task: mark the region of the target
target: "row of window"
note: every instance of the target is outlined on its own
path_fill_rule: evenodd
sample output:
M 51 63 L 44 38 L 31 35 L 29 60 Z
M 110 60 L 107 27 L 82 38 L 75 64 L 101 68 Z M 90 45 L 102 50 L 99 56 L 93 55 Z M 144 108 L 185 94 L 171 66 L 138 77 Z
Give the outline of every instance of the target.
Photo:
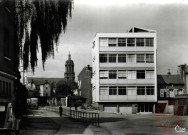
M 154 71 L 152 70 L 127 70 L 129 71 L 123 70 L 100 70 L 100 76 L 99 74 L 100 79 L 153 79 L 154 77 Z
M 154 39 L 152 38 L 101 38 L 99 39 L 100 45 L 100 47 L 108 47 L 106 46 L 113 47 L 117 47 L 115 46 L 123 47 L 127 46 L 128 47 L 136 47 L 134 46 L 141 47 L 145 47 L 143 46 L 149 47 L 153 47 L 154 45 Z
M 100 63 L 117 63 L 115 62 L 122 63 L 154 63 L 154 54 L 101 54 L 100 53 L 99 58 Z
M 7 82 L 0 80 L 0 96 L 11 96 L 11 83 L 9 82 Z
M 5 57 L 9 58 L 10 56 L 10 44 L 9 46 L 10 39 L 9 41 L 10 34 L 9 30 L 6 28 L 4 28 L 4 46 L 5 44 L 4 49 L 4 57 Z
M 110 87 L 106 86 L 100 86 L 100 95 L 154 95 L 154 86 L 136 86 L 138 87 L 132 86 L 108 86 Z

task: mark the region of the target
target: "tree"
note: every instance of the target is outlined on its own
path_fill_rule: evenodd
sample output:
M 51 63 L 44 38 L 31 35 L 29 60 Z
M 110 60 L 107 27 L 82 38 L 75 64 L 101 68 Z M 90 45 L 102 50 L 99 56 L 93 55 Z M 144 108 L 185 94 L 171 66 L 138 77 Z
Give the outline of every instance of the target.
M 71 17 L 72 4 L 72 0 L 15 0 L 15 42 L 17 49 L 16 48 L 17 54 L 17 68 L 19 65 L 19 60 L 22 59 L 23 61 L 24 70 L 27 70 L 30 66 L 33 72 L 34 72 L 35 68 L 37 65 L 37 52 L 39 48 L 39 44 L 40 42 L 41 53 L 42 51 L 42 55 L 43 69 L 46 59 L 51 56 L 53 57 L 54 55 L 54 47 L 55 43 L 57 45 L 59 37 L 63 30 L 65 32 L 67 24 L 68 17 Z
M 65 84 L 57 84 L 56 95 L 62 95 L 67 96 L 68 95 L 72 95 L 73 93 L 71 90 L 70 84 L 69 86 L 67 83 L 63 83 Z
M 72 6 L 73 2 L 72 0 L 15 0 L 8 5 L 14 5 L 15 9 L 14 14 L 14 30 L 15 56 L 14 73 L 17 78 L 15 81 L 15 92 L 16 94 L 14 102 L 14 112 L 18 118 L 22 114 L 21 109 L 17 106 L 21 106 L 23 100 L 21 100 L 20 96 L 23 92 L 23 86 L 21 86 L 20 81 L 21 76 L 19 70 L 20 60 L 24 61 L 23 62 L 23 68 L 25 72 L 30 66 L 33 73 L 34 73 L 38 58 L 37 57 L 37 52 L 40 47 L 42 54 L 43 69 L 45 64 L 46 59 L 51 56 L 54 57 L 54 45 L 57 45 L 59 37 L 61 33 L 66 31 L 67 22 L 69 17 L 71 17 Z

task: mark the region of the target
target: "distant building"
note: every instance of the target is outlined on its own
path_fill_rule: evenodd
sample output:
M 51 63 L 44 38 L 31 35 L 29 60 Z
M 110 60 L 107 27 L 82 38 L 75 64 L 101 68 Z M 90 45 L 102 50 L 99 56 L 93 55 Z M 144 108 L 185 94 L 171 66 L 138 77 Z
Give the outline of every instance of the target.
M 0 49 L 0 127 L 3 127 L 5 120 L 7 108 L 9 103 L 11 103 L 15 97 L 14 95 L 15 91 L 15 81 L 16 77 L 14 71 L 15 73 L 15 59 L 17 56 L 14 52 L 15 48 L 14 39 L 14 9 L 14 2 L 12 2 L 5 0 L 1 0 L 0 3 Z
M 188 94 L 188 66 L 185 64 L 180 65 L 178 66 L 180 75 L 180 77 L 184 82 L 185 86 L 184 90 L 185 88 L 185 93 Z
M 184 83 L 182 79 L 181 80 L 180 75 L 173 75 L 169 74 L 167 75 L 158 75 L 158 92 L 159 92 L 158 94 L 158 98 L 159 100 L 171 98 L 175 97 L 176 95 L 180 95 L 185 94 Z
M 165 106 L 163 110 L 161 110 L 161 113 L 170 113 L 177 114 L 181 113 L 181 110 L 184 114 L 188 114 L 188 96 L 187 91 L 188 81 L 188 66 L 184 65 L 180 65 L 179 68 L 179 74 L 175 75 L 171 75 L 171 74 L 169 71 L 167 75 L 158 75 L 157 79 L 158 85 L 158 103 L 155 105 L 158 106 L 159 104 L 163 104 Z M 176 109 L 177 107 L 178 105 L 178 109 Z
M 30 91 L 36 91 L 36 86 L 33 81 L 32 79 L 31 82 L 26 83 L 26 88 Z
M 66 82 L 64 78 L 45 78 L 31 77 L 27 77 L 27 82 L 29 83 L 25 85 L 27 86 L 31 85 L 31 81 L 33 83 L 36 89 L 36 93 L 37 91 L 38 93 L 37 97 L 39 98 L 39 104 L 45 105 L 46 104 L 57 104 L 57 101 L 55 97 L 56 92 L 57 88 L 56 84 L 60 82 L 61 81 Z
M 134 113 L 152 113 L 155 108 L 155 104 L 157 101 L 157 92 L 156 61 L 156 50 L 157 46 L 156 31 L 135 27 L 134 27 L 126 33 L 97 33 L 94 39 L 92 50 L 92 66 L 93 70 L 92 85 L 92 96 L 94 104 L 101 110 L 109 112 L 115 112 L 131 114 Z
M 86 104 L 89 105 L 92 103 L 92 87 L 91 83 L 92 73 L 92 69 L 89 65 L 85 67 L 81 70 L 81 71 L 78 76 L 78 95 L 82 97 L 86 98 Z
M 184 86 L 185 92 L 185 94 L 177 95 L 175 98 L 175 102 L 177 102 L 181 107 L 183 111 L 184 115 L 188 115 L 188 66 L 186 64 L 183 64 L 178 66 L 179 67 L 180 77 L 184 82 L 185 86 L 184 84 L 185 88 Z
M 50 85 L 46 79 L 45 82 L 45 83 L 40 85 L 40 91 L 39 92 L 41 97 L 51 97 L 53 90 L 51 90 L 51 83 Z
M 71 55 L 69 52 L 68 59 L 65 64 L 65 70 L 64 77 L 67 81 L 71 81 L 74 82 L 75 80 L 74 64 L 73 60 L 71 60 Z

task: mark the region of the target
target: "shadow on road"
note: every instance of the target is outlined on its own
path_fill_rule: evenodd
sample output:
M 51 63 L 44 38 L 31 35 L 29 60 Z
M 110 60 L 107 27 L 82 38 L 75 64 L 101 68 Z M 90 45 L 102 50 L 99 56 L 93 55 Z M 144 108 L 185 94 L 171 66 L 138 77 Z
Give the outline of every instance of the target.
M 128 119 L 124 118 L 120 118 L 112 117 L 108 118 L 110 117 L 104 117 L 106 118 L 102 117 L 100 119 L 100 123 L 111 122 L 124 121 Z

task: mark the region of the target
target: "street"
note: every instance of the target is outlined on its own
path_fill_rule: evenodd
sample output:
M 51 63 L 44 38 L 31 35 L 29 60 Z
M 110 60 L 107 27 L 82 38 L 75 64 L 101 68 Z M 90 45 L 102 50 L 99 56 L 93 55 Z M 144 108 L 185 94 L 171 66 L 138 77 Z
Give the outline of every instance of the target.
M 155 123 L 153 114 L 147 115 L 131 114 L 133 115 L 109 113 L 101 112 L 100 113 L 100 127 L 95 126 L 90 124 L 90 125 L 71 119 L 64 115 L 60 118 L 58 113 L 56 112 L 49 111 L 45 110 L 39 110 L 31 110 L 30 114 L 24 120 L 20 133 L 22 135 L 52 135 L 73 134 L 87 134 L 104 135 L 108 134 L 113 135 L 133 135 L 137 134 L 146 135 L 177 135 L 176 131 L 172 128 L 168 129 L 164 127 L 158 127 Z M 180 126 L 183 128 L 188 129 L 188 117 L 184 115 L 184 120 L 183 125 Z M 164 115 L 158 117 L 162 118 L 168 118 L 168 116 L 162 116 Z M 168 121 L 170 125 L 174 121 Z M 181 135 L 186 135 L 187 132 Z M 177 117 L 175 116 L 169 116 L 172 117 Z
M 29 113 L 28 118 L 25 118 L 23 124 L 22 122 L 22 127 L 20 133 L 22 135 L 51 135 L 68 134 L 82 134 L 87 127 L 87 125 L 81 123 L 71 119 L 63 115 L 62 117 L 59 117 L 59 114 L 56 112 L 48 111 L 38 109 L 40 110 L 31 110 L 30 115 Z

